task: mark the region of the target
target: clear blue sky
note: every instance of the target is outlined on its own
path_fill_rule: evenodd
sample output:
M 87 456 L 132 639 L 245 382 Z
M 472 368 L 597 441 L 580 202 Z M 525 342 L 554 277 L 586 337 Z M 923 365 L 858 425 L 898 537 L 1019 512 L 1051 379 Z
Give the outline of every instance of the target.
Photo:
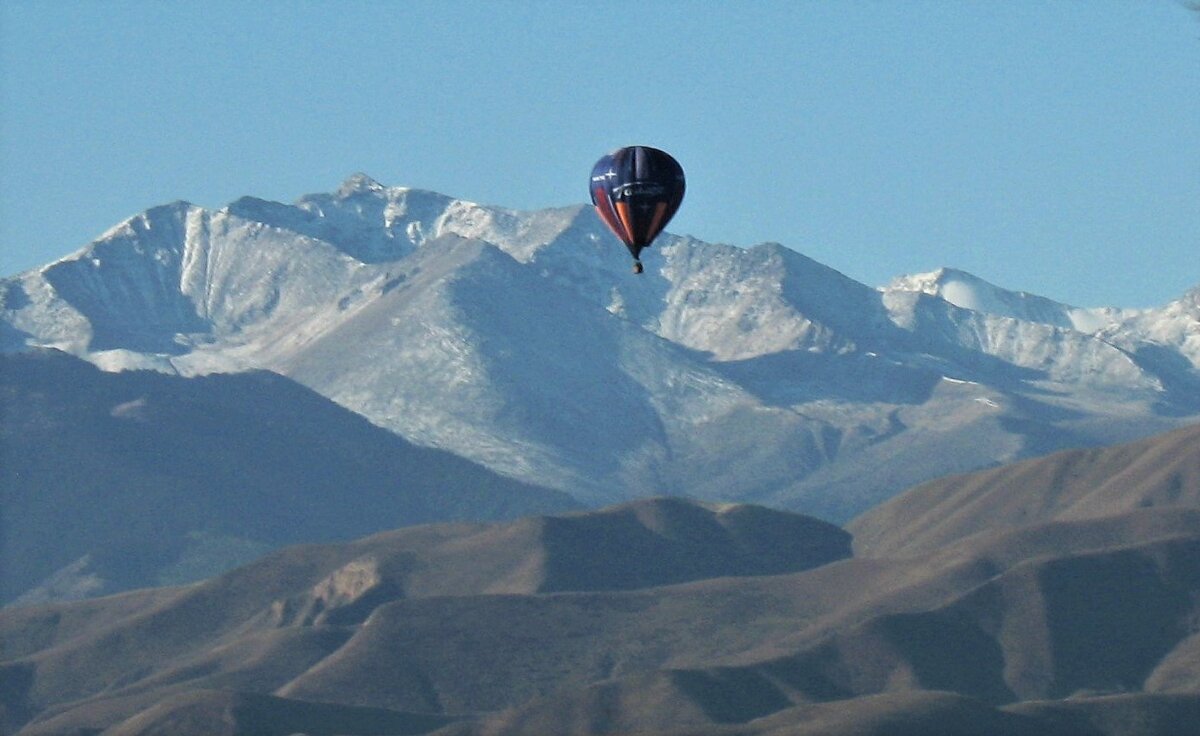
M 505 1 L 327 2 L 0 2 L 0 274 L 9 275 L 68 254 L 127 216 L 178 198 L 217 208 L 245 194 L 289 202 L 306 193 L 331 190 L 359 170 L 389 185 L 420 187 L 483 203 L 531 209 L 585 202 L 587 173 L 597 157 L 616 146 L 638 143 L 667 148 L 687 170 L 689 193 L 669 231 L 738 245 L 777 240 L 872 286 L 902 274 L 953 265 L 1005 286 L 1084 306 L 1159 306 L 1200 283 L 1200 15 L 1174 0 L 1059 2 L 799 2 Z

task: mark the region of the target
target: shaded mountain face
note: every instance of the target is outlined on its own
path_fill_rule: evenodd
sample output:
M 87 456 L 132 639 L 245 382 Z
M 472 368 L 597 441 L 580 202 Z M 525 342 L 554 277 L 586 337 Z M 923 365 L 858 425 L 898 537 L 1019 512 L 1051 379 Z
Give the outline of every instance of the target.
M 1200 655 L 1195 629 L 1200 593 L 1200 509 L 1140 509 L 1101 519 L 1050 523 L 974 537 L 936 551 L 899 558 L 848 558 L 848 535 L 822 521 L 760 507 L 655 499 L 602 510 L 492 524 L 437 524 L 397 530 L 349 543 L 288 548 L 217 578 L 187 587 L 141 590 L 102 599 L 0 610 L 0 696 L 7 730 L 29 735 L 106 730 L 117 734 L 292 733 L 588 734 L 651 733 L 830 733 L 1127 734 L 1130 722 L 1150 736 L 1172 736 L 1200 710 Z
M 152 209 L 119 225 L 76 254 L 0 283 L 0 350 L 52 345 L 110 369 L 137 367 L 191 375 L 259 368 L 282 373 L 416 444 L 446 449 L 508 476 L 564 491 L 589 505 L 664 494 L 765 503 L 844 521 L 916 482 L 1062 449 L 1130 440 L 1194 420 L 1200 411 L 1200 290 L 1158 310 L 1082 309 L 1003 289 L 952 269 L 903 278 L 882 289 L 870 288 L 779 244 L 743 249 L 665 235 L 647 252 L 647 274 L 631 276 L 626 253 L 586 207 L 518 212 L 406 188 L 387 188 L 359 174 L 333 193 L 307 196 L 290 205 L 245 198 L 215 212 L 180 202 Z
M 1200 508 L 1200 426 L 1192 426 L 1141 441 L 1099 449 L 1073 450 L 981 472 L 938 479 L 912 489 L 871 510 L 849 524 L 858 554 L 889 556 L 932 551 L 976 534 L 1014 529 L 1036 523 L 1065 522 L 1112 517 L 1140 508 Z
M 265 372 L 186 378 L 147 371 L 108 373 L 59 351 L 0 355 L 0 396 L 4 417 L 0 433 L 0 602 L 79 597 L 205 578 L 286 544 L 345 539 L 399 526 L 452 519 L 506 518 L 578 506 L 567 494 L 506 479 L 447 452 L 416 447 L 286 378 Z

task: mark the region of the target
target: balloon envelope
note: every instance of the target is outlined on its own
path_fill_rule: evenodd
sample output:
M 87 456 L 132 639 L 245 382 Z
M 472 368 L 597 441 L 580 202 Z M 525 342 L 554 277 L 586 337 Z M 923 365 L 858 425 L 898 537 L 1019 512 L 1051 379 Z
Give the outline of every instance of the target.
M 646 146 L 633 146 L 618 149 L 602 157 L 593 167 L 590 188 L 592 201 L 600 217 L 637 259 L 641 250 L 650 244 L 665 227 L 680 206 L 685 192 L 685 180 L 682 168 L 676 160 L 664 151 Z

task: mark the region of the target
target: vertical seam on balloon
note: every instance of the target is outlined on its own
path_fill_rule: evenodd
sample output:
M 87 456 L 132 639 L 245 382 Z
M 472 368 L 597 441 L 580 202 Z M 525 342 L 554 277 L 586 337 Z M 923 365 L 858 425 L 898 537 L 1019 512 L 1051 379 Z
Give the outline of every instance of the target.
M 647 232 L 647 245 L 659 232 L 661 223 L 667 208 L 667 202 L 660 202 L 656 205 L 653 218 Z

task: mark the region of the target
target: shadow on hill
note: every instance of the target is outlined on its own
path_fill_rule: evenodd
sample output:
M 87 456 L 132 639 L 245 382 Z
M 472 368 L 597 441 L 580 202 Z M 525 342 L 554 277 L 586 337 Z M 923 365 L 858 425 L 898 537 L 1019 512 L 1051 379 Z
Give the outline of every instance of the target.
M 804 351 L 787 351 L 744 360 L 712 363 L 712 367 L 751 392 L 764 403 L 776 406 L 788 406 L 821 399 L 835 399 L 847 401 L 919 404 L 928 400 L 943 376 L 933 370 L 903 365 L 865 353 L 855 353 L 842 355 Z
M 782 574 L 812 568 L 850 556 L 850 536 L 833 525 L 807 517 L 742 504 L 716 512 L 684 500 L 667 498 L 635 503 L 606 512 L 545 518 L 542 534 L 546 563 L 545 578 L 539 592 L 635 589 L 715 577 Z
M 498 519 L 580 507 L 566 494 L 509 480 L 447 452 L 417 447 L 288 379 L 265 372 L 185 378 L 149 372 L 103 373 L 88 363 L 55 351 L 0 356 L 0 386 L 6 415 L 0 438 L 5 456 L 0 477 L 6 512 L 0 522 L 0 601 L 8 602 L 62 569 L 88 558 L 87 573 L 103 579 L 92 595 L 161 582 L 161 575 L 204 577 L 220 571 L 215 565 L 247 561 L 237 551 L 253 554 L 288 543 L 343 540 L 405 525 L 455 519 Z

